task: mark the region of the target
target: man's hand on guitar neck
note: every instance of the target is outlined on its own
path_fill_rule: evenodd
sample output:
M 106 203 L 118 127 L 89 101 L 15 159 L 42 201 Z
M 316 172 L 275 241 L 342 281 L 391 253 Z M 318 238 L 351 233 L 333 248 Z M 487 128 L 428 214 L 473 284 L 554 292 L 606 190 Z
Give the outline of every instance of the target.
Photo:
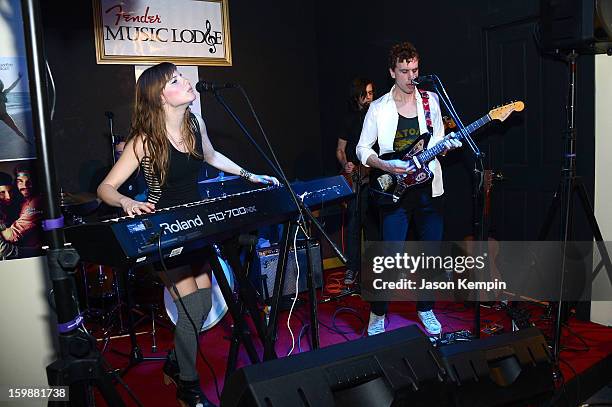
M 460 140 L 453 138 L 449 138 L 444 141 L 444 144 L 445 150 L 444 154 L 449 151 L 462 146 L 462 142 Z

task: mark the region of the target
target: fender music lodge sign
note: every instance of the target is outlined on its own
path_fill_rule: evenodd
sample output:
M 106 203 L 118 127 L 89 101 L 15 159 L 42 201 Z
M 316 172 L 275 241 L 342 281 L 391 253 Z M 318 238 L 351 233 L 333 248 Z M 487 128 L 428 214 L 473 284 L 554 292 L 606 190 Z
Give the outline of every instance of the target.
M 97 62 L 101 64 L 152 64 L 167 61 L 180 65 L 232 65 L 229 24 L 228 0 L 93 0 L 95 37 Z

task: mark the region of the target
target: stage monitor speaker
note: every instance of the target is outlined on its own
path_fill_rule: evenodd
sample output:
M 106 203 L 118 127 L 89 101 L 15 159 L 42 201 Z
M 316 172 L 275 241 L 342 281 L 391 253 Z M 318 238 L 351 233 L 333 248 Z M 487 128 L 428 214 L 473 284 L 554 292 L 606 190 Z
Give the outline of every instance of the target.
M 256 253 L 257 259 L 253 264 L 250 274 L 251 281 L 258 289 L 262 288 L 262 281 L 265 281 L 267 291 L 269 296 L 272 296 L 274 287 L 279 255 L 279 246 L 275 244 L 270 247 L 258 249 Z M 291 250 L 288 257 L 284 286 L 282 292 L 282 296 L 295 294 L 295 282 L 297 275 L 297 271 L 294 250 Z M 305 243 L 298 243 L 298 262 L 300 270 L 298 285 L 298 292 L 302 292 L 307 290 L 307 259 Z M 314 269 L 315 284 L 316 288 L 322 287 L 322 264 L 320 244 L 317 242 L 311 246 L 310 251 L 311 259 Z
M 226 383 L 221 398 L 221 405 L 225 407 L 241 407 L 260 406 L 264 407 L 305 406 L 321 407 L 342 406 L 380 407 L 406 405 L 415 406 L 447 406 L 447 396 L 445 392 L 444 373 L 440 360 L 430 341 L 417 326 L 413 325 L 378 335 L 364 338 L 242 368 L 233 374 Z
M 543 48 L 548 51 L 557 50 L 575 50 L 580 53 L 593 54 L 612 53 L 612 0 L 541 0 L 541 38 Z
M 552 361 L 545 339 L 537 328 L 530 328 L 510 333 L 443 347 L 440 351 L 448 376 L 448 381 L 452 383 L 453 405 L 458 407 L 499 406 L 525 405 L 531 403 L 550 399 L 554 391 Z

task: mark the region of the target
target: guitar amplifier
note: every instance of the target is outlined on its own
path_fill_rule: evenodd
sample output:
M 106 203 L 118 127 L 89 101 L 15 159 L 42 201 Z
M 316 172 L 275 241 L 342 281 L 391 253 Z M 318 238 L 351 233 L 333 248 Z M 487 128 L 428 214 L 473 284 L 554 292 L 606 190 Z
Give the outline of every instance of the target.
M 264 286 L 267 287 L 267 296 L 272 298 L 273 294 L 280 249 L 276 243 L 270 247 L 258 249 L 256 253 L 256 258 L 250 270 L 250 280 L 261 294 L 266 297 Z M 283 296 L 295 294 L 296 279 L 297 273 L 294 250 L 291 250 L 288 255 L 285 279 L 282 294 Z M 298 257 L 299 271 L 298 292 L 302 292 L 307 291 L 308 287 L 307 282 L 307 264 L 306 243 L 298 244 Z M 322 285 L 322 261 L 320 244 L 317 242 L 310 247 L 310 255 L 314 273 L 315 287 L 319 289 Z

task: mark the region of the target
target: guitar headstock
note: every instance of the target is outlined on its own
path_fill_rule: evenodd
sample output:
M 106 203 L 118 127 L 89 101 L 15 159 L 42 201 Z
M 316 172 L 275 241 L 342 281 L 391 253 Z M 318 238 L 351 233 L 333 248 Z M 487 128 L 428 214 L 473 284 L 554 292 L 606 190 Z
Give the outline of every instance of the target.
M 489 111 L 489 115 L 492 120 L 497 120 L 504 121 L 509 117 L 511 113 L 515 111 L 519 112 L 525 109 L 524 103 L 521 101 L 515 101 L 502 106 L 496 108 Z

